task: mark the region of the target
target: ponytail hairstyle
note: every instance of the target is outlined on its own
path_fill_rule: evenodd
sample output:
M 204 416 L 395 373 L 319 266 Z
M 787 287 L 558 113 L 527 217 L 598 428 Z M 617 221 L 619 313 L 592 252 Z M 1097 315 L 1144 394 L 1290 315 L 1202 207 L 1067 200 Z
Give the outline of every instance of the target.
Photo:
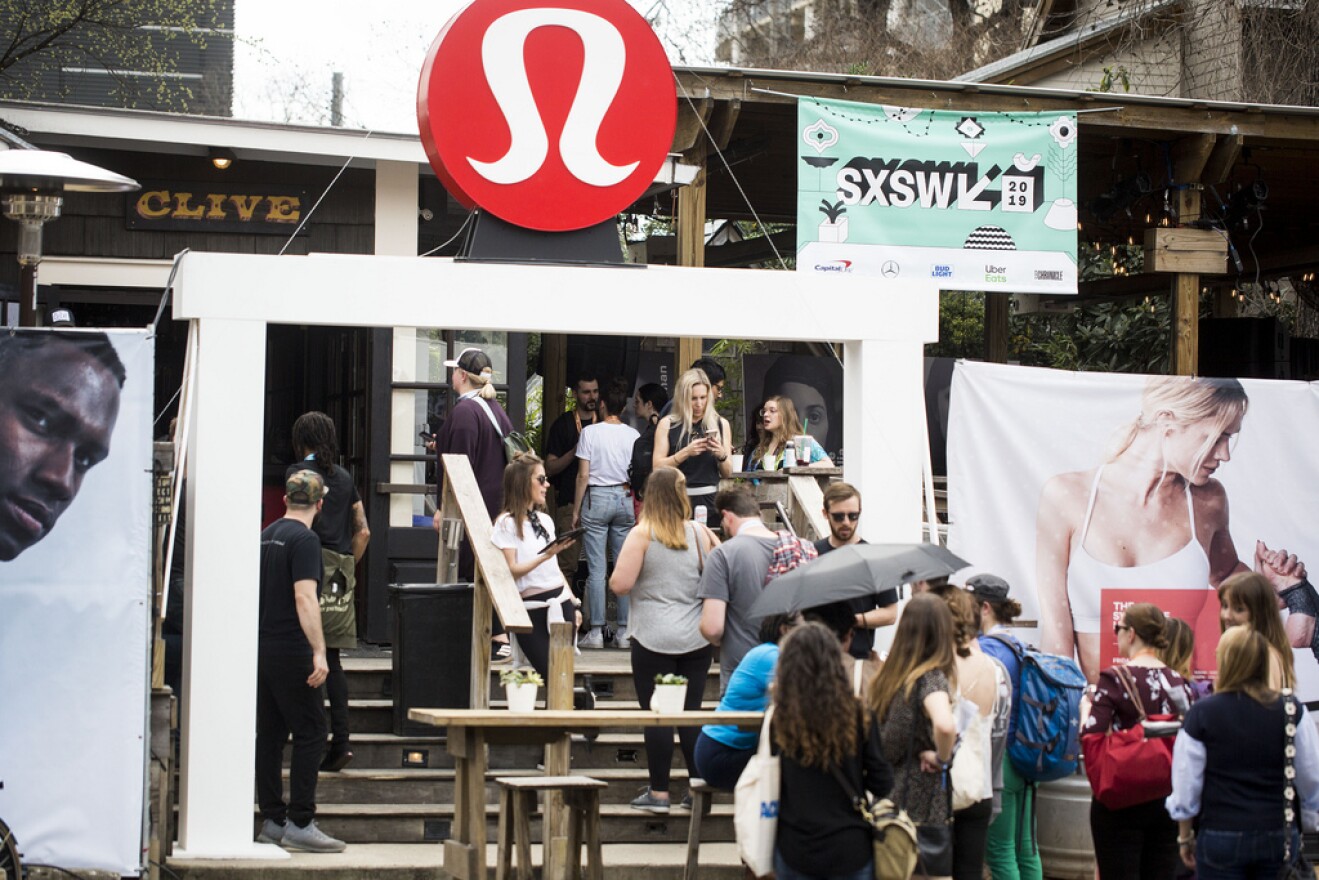
M 1113 439 L 1107 461 L 1112 463 L 1129 448 L 1142 430 L 1156 428 L 1159 413 L 1166 413 L 1181 425 L 1211 419 L 1213 427 L 1192 464 L 1192 470 L 1198 469 L 1228 426 L 1246 414 L 1249 399 L 1238 379 L 1176 376 L 1152 376 L 1147 381 L 1141 400 L 1141 412 L 1135 420 L 1117 432 Z
M 302 415 L 295 421 L 292 431 L 292 442 L 296 455 L 305 459 L 308 454 L 314 455 L 314 468 L 325 474 L 332 472 L 338 460 L 337 437 L 335 425 L 328 415 L 319 411 L 310 411 Z
M 493 369 L 488 367 L 479 374 L 464 371 L 477 391 L 479 397 L 487 401 L 496 399 L 497 391 L 493 379 Z
M 1151 603 L 1135 603 L 1127 608 L 1124 613 L 1123 621 L 1144 644 L 1160 653 L 1168 647 L 1168 640 L 1165 633 L 1167 618 L 1157 606 Z
M 1018 601 L 1009 597 L 999 600 L 981 599 L 976 596 L 976 600 L 988 604 L 996 622 L 1005 625 L 1011 624 L 1016 618 L 1022 614 L 1022 607 Z
M 1165 627 L 1166 648 L 1158 651 L 1158 657 L 1167 666 L 1171 668 L 1188 681 L 1192 679 L 1192 659 L 1195 645 L 1193 632 L 1189 624 L 1179 618 L 1167 617 Z

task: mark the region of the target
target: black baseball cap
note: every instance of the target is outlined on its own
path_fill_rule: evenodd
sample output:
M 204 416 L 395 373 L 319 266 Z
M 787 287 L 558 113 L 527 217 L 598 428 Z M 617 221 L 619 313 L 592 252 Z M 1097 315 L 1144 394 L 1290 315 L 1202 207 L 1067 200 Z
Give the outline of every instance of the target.
M 479 348 L 470 347 L 463 350 L 456 359 L 445 361 L 445 366 L 451 368 L 458 368 L 472 374 L 479 375 L 488 370 L 493 371 L 493 365 L 488 355 Z
M 997 602 L 1005 599 L 1009 596 L 1010 586 L 1007 581 L 1000 577 L 989 573 L 984 573 L 973 576 L 966 581 L 966 589 L 982 601 Z

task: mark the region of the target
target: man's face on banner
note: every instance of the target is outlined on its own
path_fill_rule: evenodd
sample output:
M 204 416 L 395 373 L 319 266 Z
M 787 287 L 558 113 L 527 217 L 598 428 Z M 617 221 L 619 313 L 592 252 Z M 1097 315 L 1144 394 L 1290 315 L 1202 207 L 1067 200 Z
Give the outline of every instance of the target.
M 119 409 L 120 391 L 113 373 L 93 357 L 75 347 L 56 340 L 12 359 L 0 384 L 0 561 L 10 561 L 46 536 L 77 495 L 87 471 L 106 458 Z

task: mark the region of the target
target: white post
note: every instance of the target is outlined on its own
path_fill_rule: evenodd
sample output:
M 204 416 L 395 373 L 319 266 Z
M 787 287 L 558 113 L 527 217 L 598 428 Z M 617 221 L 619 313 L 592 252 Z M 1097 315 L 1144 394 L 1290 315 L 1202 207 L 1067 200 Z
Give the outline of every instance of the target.
M 261 501 L 262 442 L 265 381 L 266 323 L 212 318 L 197 321 L 198 352 L 188 457 L 186 563 L 187 610 L 184 625 L 181 779 L 178 858 L 288 858 L 280 847 L 254 843 L 253 820 L 255 697 L 259 595 L 259 543 L 257 539 Z
M 858 340 L 844 343 L 844 478 L 861 490 L 864 508 L 861 527 L 865 539 L 873 543 L 904 543 L 921 541 L 922 491 L 922 468 L 927 452 L 923 387 L 923 340 L 919 339 Z

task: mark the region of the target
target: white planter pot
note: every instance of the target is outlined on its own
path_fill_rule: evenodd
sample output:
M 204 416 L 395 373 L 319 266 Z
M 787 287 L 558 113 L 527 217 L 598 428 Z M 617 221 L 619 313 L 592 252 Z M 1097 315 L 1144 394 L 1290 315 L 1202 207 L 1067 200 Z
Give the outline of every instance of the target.
M 528 713 L 534 711 L 538 689 L 537 685 L 533 683 L 525 683 L 521 684 L 506 684 L 505 687 L 509 711 L 519 713 Z
M 823 243 L 844 243 L 848 240 L 849 230 L 849 219 L 844 216 L 833 222 L 827 220 L 819 225 L 819 241 Z
M 651 711 L 662 714 L 670 714 L 684 711 L 685 696 L 687 691 L 687 684 L 679 685 L 656 685 L 651 700 Z

